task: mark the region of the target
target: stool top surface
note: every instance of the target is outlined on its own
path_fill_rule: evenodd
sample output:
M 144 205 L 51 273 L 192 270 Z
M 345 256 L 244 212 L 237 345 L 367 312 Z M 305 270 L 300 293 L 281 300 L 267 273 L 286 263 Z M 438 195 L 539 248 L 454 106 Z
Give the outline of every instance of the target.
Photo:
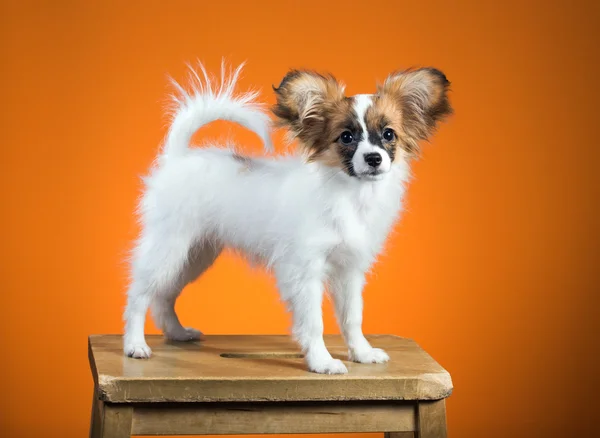
M 99 398 L 105 401 L 117 403 L 138 402 L 194 402 L 360 400 L 434 400 L 448 397 L 453 390 L 450 374 L 412 340 L 389 335 L 366 336 L 373 346 L 385 349 L 391 360 L 384 364 L 362 364 L 347 362 L 347 349 L 341 336 L 325 336 L 325 341 L 332 356 L 344 360 L 349 372 L 344 375 L 324 375 L 308 372 L 300 351 L 289 336 L 269 335 L 209 335 L 202 341 L 186 343 L 167 341 L 160 335 L 145 336 L 154 353 L 149 360 L 124 357 L 122 335 L 91 335 L 89 339 L 89 358 Z

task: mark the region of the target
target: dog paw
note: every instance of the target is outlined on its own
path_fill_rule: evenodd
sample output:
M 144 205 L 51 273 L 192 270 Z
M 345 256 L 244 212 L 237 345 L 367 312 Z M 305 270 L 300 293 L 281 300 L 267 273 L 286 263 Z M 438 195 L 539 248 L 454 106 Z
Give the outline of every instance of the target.
M 179 330 L 169 332 L 165 332 L 165 335 L 169 340 L 182 342 L 193 341 L 202 339 L 203 335 L 200 331 L 193 328 L 187 328 L 181 327 L 181 329 Z
M 372 348 L 365 350 L 358 350 L 350 351 L 349 358 L 351 361 L 361 363 L 384 363 L 389 361 L 389 357 L 387 353 L 383 350 L 378 348 Z
M 125 354 L 129 357 L 140 359 L 146 359 L 150 357 L 152 353 L 150 347 L 146 343 L 142 342 L 136 343 L 130 343 L 126 344 L 124 350 Z
M 331 358 L 325 361 L 321 361 L 314 363 L 309 364 L 310 371 L 321 374 L 344 374 L 348 373 L 347 368 L 341 360 Z

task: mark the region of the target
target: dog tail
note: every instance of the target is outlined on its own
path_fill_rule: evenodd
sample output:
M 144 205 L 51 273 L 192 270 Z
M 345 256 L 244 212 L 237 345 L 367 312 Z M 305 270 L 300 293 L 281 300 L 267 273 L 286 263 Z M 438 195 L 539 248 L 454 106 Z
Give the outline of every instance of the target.
M 234 88 L 241 72 L 243 64 L 227 74 L 225 64 L 221 65 L 221 81 L 217 84 L 207 73 L 203 65 L 199 63 L 199 68 L 202 74 L 202 79 L 194 68 L 189 66 L 191 91 L 187 91 L 175 81 L 170 79 L 178 92 L 173 96 L 172 120 L 163 149 L 163 157 L 183 155 L 188 148 L 194 133 L 204 125 L 217 120 L 223 120 L 235 122 L 256 133 L 262 140 L 265 150 L 270 152 L 272 148 L 270 133 L 271 120 L 260 104 L 254 102 L 259 92 L 250 92 L 234 95 Z

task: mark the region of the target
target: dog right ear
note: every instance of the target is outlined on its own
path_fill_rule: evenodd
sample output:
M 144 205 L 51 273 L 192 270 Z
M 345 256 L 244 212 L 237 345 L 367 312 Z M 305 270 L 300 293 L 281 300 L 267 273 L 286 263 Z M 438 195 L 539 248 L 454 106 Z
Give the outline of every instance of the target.
M 312 133 L 324 127 L 325 121 L 325 112 L 327 103 L 339 101 L 344 98 L 344 87 L 332 75 L 322 75 L 315 72 L 303 70 L 291 70 L 283 79 L 278 87 L 273 87 L 276 94 L 277 103 L 273 109 L 274 114 L 278 117 L 280 126 L 288 128 L 293 136 L 307 141 Z

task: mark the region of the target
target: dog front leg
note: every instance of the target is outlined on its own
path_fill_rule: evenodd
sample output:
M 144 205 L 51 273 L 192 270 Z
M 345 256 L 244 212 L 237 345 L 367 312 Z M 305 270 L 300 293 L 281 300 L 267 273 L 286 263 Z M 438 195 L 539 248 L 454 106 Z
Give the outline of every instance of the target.
M 279 288 L 283 298 L 292 313 L 293 321 L 292 331 L 295 338 L 300 345 L 304 354 L 307 365 L 310 371 L 325 374 L 342 374 L 347 373 L 347 369 L 341 360 L 334 359 L 326 348 L 323 337 L 322 301 L 324 288 L 320 276 L 299 279 L 296 277 L 293 281 L 282 281 L 278 278 Z
M 363 306 L 362 293 L 365 281 L 363 272 L 346 268 L 339 271 L 335 277 L 330 280 L 330 291 L 334 301 L 338 321 L 339 325 L 348 347 L 349 355 L 349 360 L 361 363 L 381 363 L 389 361 L 389 357 L 384 350 L 377 348 L 373 348 L 365 337 L 362 330 Z

